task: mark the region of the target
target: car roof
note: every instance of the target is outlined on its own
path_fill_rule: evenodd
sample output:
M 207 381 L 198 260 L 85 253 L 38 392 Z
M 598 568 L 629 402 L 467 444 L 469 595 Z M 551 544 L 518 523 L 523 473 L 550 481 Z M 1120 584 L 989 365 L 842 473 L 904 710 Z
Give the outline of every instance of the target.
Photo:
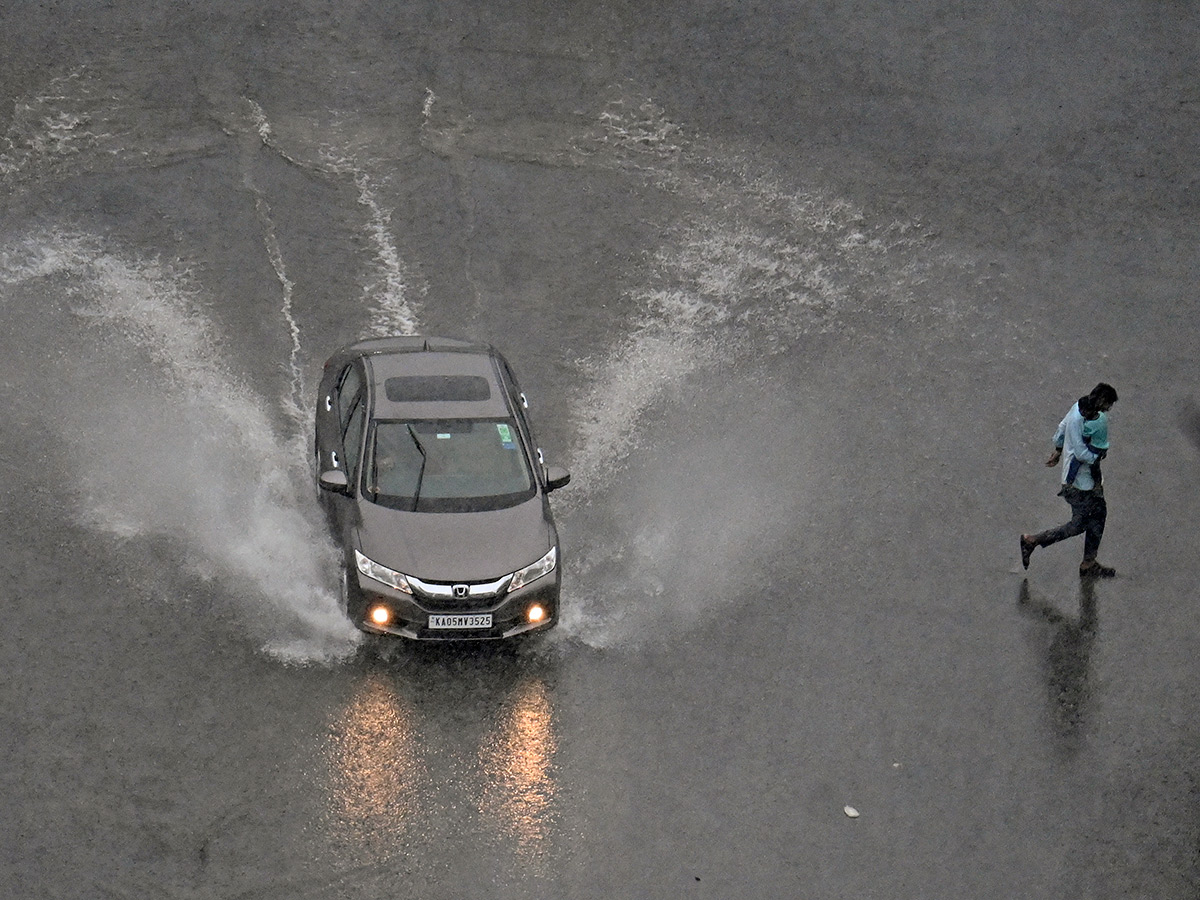
M 498 353 L 490 345 L 440 338 L 409 336 L 366 340 L 353 345 L 365 358 L 373 389 L 375 418 L 384 419 L 508 417 L 511 413 L 499 376 Z

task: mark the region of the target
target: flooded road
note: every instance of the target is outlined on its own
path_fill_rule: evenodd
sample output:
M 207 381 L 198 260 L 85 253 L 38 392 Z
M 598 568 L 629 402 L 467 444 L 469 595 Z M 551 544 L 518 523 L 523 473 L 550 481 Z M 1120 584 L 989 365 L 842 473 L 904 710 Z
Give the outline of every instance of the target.
M 889 897 L 1195 897 L 1200 884 L 1200 687 L 1195 577 L 1200 240 L 1195 154 L 1200 138 L 1200 13 L 1180 2 L 962 9 L 940 2 L 734 5 L 377 4 L 42 4 L 12 0 L 0 10 L 0 379 L 3 384 L 4 627 L 0 631 L 0 803 L 7 812 L 0 894 L 28 898 Z M 548 459 L 572 470 L 572 485 L 552 496 L 563 542 L 564 622 L 544 639 L 509 646 L 428 647 L 364 641 L 337 611 L 335 555 L 321 528 L 309 463 L 320 364 L 341 343 L 388 333 L 444 334 L 496 343 L 521 376 Z M 1100 379 L 1118 388 L 1106 477 L 1110 517 L 1101 556 L 1119 576 L 1090 585 L 1077 579 L 1079 539 L 1039 552 L 1023 571 L 1016 536 L 1066 520 L 1046 458 L 1056 422 Z

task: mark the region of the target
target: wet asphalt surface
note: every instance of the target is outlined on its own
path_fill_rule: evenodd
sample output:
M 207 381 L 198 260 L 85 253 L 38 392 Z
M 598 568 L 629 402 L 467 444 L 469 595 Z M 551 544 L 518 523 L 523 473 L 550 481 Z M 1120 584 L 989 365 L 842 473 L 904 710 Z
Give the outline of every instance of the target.
M 0 895 L 17 898 L 902 897 L 1195 897 L 1200 890 L 1200 751 L 1194 478 L 1200 469 L 1197 300 L 1200 13 L 1181 1 L 964 8 L 950 4 L 599 4 L 39 3 L 10 0 L 0 10 L 0 378 L 4 385 L 0 663 Z M 547 638 L 511 646 L 416 646 L 360 642 L 340 618 L 307 466 L 313 393 L 323 358 L 353 338 L 402 330 L 494 341 L 522 377 L 548 459 L 571 468 L 575 481 L 553 498 L 563 540 L 566 620 Z M 1083 585 L 1075 574 L 1081 538 L 1037 553 L 1023 572 L 1016 537 L 1067 518 L 1046 458 L 1055 424 L 1097 380 L 1115 384 L 1104 559 L 1119 577 Z

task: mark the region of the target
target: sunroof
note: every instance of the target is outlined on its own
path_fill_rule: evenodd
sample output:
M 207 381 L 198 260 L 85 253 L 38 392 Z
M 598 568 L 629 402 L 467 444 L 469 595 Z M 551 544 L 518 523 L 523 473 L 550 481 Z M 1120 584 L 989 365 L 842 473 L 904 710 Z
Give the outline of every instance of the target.
M 490 387 L 486 377 L 474 375 L 452 375 L 448 376 L 398 376 L 385 379 L 384 386 L 387 399 L 392 402 L 483 401 L 490 399 Z

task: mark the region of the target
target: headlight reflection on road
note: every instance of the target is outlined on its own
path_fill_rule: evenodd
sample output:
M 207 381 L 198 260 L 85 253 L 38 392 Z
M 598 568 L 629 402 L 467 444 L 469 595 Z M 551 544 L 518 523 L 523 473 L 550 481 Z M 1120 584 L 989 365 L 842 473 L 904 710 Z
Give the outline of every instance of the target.
M 476 690 L 464 681 L 430 690 L 380 674 L 369 675 L 359 685 L 329 737 L 329 836 L 336 850 L 366 863 L 468 835 L 482 845 L 507 848 L 500 855 L 529 872 L 548 869 L 557 815 L 555 769 L 556 740 L 551 699 L 544 680 L 518 673 L 515 681 Z
M 355 843 L 364 842 L 370 847 L 378 842 L 391 847 L 413 821 L 425 772 L 417 750 L 413 710 L 386 679 L 376 676 L 362 682 L 335 729 L 331 742 L 331 806 L 338 829 Z
M 553 726 L 553 710 L 544 682 L 539 679 L 531 679 L 517 686 L 506 704 L 493 732 L 485 737 L 480 748 L 481 767 L 487 779 L 481 805 L 483 814 L 512 835 L 527 862 L 535 863 L 543 859 L 555 814 L 555 783 L 553 767 L 556 742 Z

